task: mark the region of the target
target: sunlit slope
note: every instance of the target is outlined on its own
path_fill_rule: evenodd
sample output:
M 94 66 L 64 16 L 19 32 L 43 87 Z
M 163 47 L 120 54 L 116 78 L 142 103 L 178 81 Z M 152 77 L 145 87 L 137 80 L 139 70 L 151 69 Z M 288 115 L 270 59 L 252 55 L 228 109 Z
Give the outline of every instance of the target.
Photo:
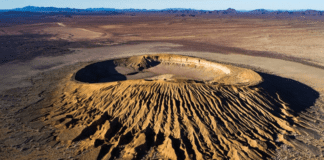
M 80 70 L 73 76 L 66 78 L 53 96 L 53 105 L 56 109 L 46 115 L 45 120 L 54 124 L 60 129 L 57 135 L 57 141 L 80 144 L 80 151 L 85 151 L 93 147 L 100 148 L 100 152 L 95 155 L 93 159 L 119 158 L 124 159 L 161 158 L 180 159 L 263 159 L 272 156 L 278 144 L 276 140 L 285 142 L 283 134 L 295 132 L 294 128 L 287 122 L 294 119 L 286 102 L 281 101 L 280 95 L 273 96 L 257 84 L 262 82 L 261 76 L 251 70 L 211 62 L 196 58 L 171 55 L 155 55 L 151 56 L 140 56 L 93 64 Z M 103 71 L 102 67 L 112 67 Z M 170 71 L 170 64 L 175 70 Z M 188 68 L 190 72 L 184 73 Z

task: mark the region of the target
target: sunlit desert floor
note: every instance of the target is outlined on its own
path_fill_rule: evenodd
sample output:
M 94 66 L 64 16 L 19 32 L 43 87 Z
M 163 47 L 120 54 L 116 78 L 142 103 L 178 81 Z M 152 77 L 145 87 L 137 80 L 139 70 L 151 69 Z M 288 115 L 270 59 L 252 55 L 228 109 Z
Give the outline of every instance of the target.
M 324 153 L 324 22 L 319 20 L 303 20 L 220 17 L 189 17 L 151 16 L 75 16 L 71 18 L 63 18 L 56 22 L 17 25 L 0 28 L 1 57 L 0 70 L 0 114 L 0 158 L 9 159 L 246 159 L 323 159 Z

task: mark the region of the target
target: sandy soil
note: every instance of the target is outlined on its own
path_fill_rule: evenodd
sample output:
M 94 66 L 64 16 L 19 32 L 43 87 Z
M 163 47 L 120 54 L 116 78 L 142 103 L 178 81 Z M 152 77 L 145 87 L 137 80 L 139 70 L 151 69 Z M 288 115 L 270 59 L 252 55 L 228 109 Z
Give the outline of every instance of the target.
M 81 21 L 72 21 L 71 25 L 77 27 L 83 26 L 86 28 L 94 28 L 103 33 L 113 33 L 114 37 L 112 39 L 123 42 L 128 41 L 162 41 L 177 42 L 183 44 L 186 42 L 209 44 L 200 49 L 198 45 L 190 48 L 195 48 L 199 50 L 212 51 L 218 51 L 224 53 L 242 53 L 249 54 L 253 53 L 267 54 L 265 56 L 293 57 L 304 59 L 306 61 L 310 61 L 315 64 L 322 65 L 324 61 L 323 55 L 324 47 L 322 43 L 324 30 L 323 29 L 324 21 L 298 20 L 254 19 L 222 18 L 187 18 L 165 17 L 142 17 L 123 17 L 118 19 L 86 18 Z M 100 23 L 96 22 L 100 20 Z
M 135 159 L 165 158 L 174 159 L 269 159 L 273 158 L 302 159 L 322 159 L 324 150 L 323 134 L 324 130 L 324 84 L 323 55 L 320 51 L 323 47 L 321 43 L 322 22 L 313 21 L 246 19 L 147 17 L 138 17 L 81 17 L 77 19 L 39 25 L 25 25 L 27 32 L 42 35 L 51 34 L 41 39 L 56 42 L 73 43 L 70 48 L 57 55 L 53 54 L 33 57 L 27 60 L 17 58 L 9 61 L 5 61 L 0 66 L 1 91 L 0 154 L 5 159 L 104 159 L 108 158 Z M 217 70 L 204 73 L 204 67 L 190 64 L 183 69 L 175 62 L 172 67 L 169 62 L 159 66 L 145 68 L 141 61 L 130 60 L 122 63 L 115 61 L 118 65 L 111 79 L 103 77 L 99 83 L 75 81 L 77 74 L 85 67 L 100 61 L 114 60 L 139 55 L 149 55 L 158 53 L 184 55 L 215 63 Z M 211 79 L 207 73 L 221 74 L 232 73 L 233 68 L 241 68 L 261 77 L 263 81 L 250 86 L 216 83 L 207 83 Z M 25 34 L 13 28 L 2 28 L 5 36 Z M 74 35 L 72 39 L 60 40 L 67 32 Z M 86 40 L 86 46 L 102 45 L 100 47 L 85 48 L 80 42 Z M 151 42 L 134 43 L 134 41 L 155 41 Z M 81 77 L 93 77 L 92 73 Z M 145 71 L 153 73 L 140 75 Z M 52 48 L 53 53 L 59 51 Z

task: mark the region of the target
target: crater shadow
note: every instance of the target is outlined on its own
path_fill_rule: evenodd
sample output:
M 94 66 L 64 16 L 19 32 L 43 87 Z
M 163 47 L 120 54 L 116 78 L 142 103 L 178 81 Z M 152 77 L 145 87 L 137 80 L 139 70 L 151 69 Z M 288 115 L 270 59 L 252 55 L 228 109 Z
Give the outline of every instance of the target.
M 161 62 L 149 60 L 144 63 L 146 64 L 137 64 L 133 66 L 129 67 L 126 63 L 127 63 L 125 59 L 121 59 L 117 60 L 111 60 L 94 63 L 87 66 L 83 68 L 76 72 L 74 78 L 78 81 L 88 83 L 102 83 L 106 82 L 123 81 L 129 79 L 137 79 L 135 78 L 131 78 L 130 76 L 138 75 L 138 78 L 144 77 L 151 74 L 148 74 L 148 72 L 143 72 L 144 69 L 158 65 Z M 120 67 L 119 71 L 115 68 Z
M 260 87 L 264 89 L 269 95 L 276 99 L 278 99 L 278 95 L 279 95 L 281 100 L 285 102 L 294 112 L 295 114 L 304 111 L 308 108 L 312 106 L 320 96 L 319 92 L 316 91 L 310 87 L 304 84 L 294 80 L 273 75 L 265 73 L 260 72 L 256 72 L 263 78 L 263 82 L 256 86 L 256 87 Z
M 75 80 L 82 82 L 90 83 L 94 83 L 109 82 L 126 80 L 126 76 L 120 73 L 116 70 L 117 65 L 114 62 L 114 60 L 109 60 L 107 61 L 99 62 L 92 64 L 89 65 L 76 72 L 75 76 Z

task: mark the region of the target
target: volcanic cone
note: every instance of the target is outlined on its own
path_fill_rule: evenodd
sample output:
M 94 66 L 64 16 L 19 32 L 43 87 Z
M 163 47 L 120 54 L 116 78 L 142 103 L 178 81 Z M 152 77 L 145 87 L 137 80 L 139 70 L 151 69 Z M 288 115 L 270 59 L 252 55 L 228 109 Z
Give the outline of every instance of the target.
M 53 123 L 59 130 L 56 140 L 72 144 L 77 142 L 80 146 L 80 152 L 97 148 L 101 151 L 93 153 L 93 159 L 197 159 L 265 159 L 273 155 L 278 144 L 276 140 L 288 133 L 295 132 L 294 128 L 287 122 L 293 118 L 288 104 L 281 99 L 279 95 L 272 95 L 259 85 L 262 81 L 262 77 L 257 73 L 251 70 L 212 62 L 197 58 L 176 55 L 162 54 L 156 54 L 104 61 L 88 65 L 62 81 L 61 85 L 53 95 L 52 104 L 55 110 L 47 114 L 45 118 L 46 122 Z

